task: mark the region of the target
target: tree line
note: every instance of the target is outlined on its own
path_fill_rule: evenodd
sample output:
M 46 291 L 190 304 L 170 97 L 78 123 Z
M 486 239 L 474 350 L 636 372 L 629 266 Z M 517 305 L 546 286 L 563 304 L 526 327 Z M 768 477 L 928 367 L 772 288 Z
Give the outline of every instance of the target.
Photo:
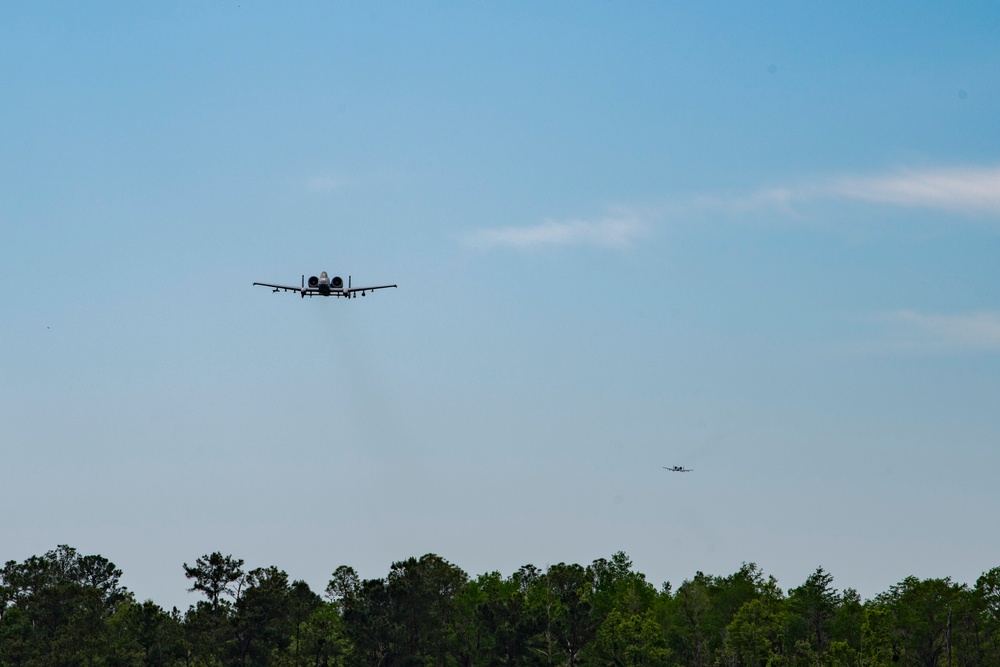
M 834 589 L 833 577 L 820 566 L 800 585 L 785 592 L 753 562 L 728 576 L 698 573 L 675 588 L 650 584 L 623 552 L 587 565 L 559 563 L 543 570 L 529 564 L 506 576 L 494 571 L 474 578 L 434 553 L 393 563 L 386 577 L 362 580 L 351 566 L 337 567 L 324 591 L 318 593 L 276 567 L 245 569 L 243 560 L 215 551 L 182 566 L 200 600 L 185 611 L 165 610 L 150 600 L 140 602 L 120 582 L 122 571 L 101 555 L 82 555 L 65 544 L 41 556 L 6 563 L 0 573 L 0 667 L 184 666 L 369 667 L 888 667 L 1000 667 L 1000 567 L 984 573 L 973 586 L 942 579 L 907 578 L 865 602 L 854 589 Z

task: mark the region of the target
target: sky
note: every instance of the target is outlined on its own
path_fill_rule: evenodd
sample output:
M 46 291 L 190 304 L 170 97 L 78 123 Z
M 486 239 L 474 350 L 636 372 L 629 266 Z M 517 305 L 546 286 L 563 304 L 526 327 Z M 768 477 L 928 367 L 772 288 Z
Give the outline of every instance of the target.
M 229 2 L 0 4 L 0 549 L 2 561 L 26 559 L 64 544 L 115 561 L 136 597 L 183 609 L 197 601 L 181 566 L 215 550 L 243 559 L 248 568 L 275 565 L 321 592 L 337 565 L 351 565 L 364 578 L 385 577 L 391 562 L 435 552 L 472 575 L 564 562 L 585 564 L 623 550 L 652 583 L 678 585 L 699 571 L 724 576 L 753 561 L 787 590 L 821 567 L 868 599 L 910 575 L 966 582 L 1000 564 L 996 475 L 1000 452 L 1000 8 L 995 3 L 825 2 L 274 3 Z M 357 300 L 307 299 L 251 285 L 256 281 L 293 285 L 323 270 L 361 284 L 399 284 Z

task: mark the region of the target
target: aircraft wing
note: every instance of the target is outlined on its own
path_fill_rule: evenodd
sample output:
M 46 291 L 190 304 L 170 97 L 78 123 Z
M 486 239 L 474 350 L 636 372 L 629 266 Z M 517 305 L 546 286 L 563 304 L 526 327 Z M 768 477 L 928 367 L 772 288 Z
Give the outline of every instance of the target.
M 254 282 L 253 285 L 256 286 L 264 286 L 272 288 L 277 290 L 280 289 L 280 290 L 298 292 L 306 291 L 307 293 L 311 291 L 317 291 L 311 288 L 303 288 L 299 286 L 288 286 L 273 284 Z
M 271 288 L 276 291 L 280 290 L 288 292 L 294 292 L 304 296 L 323 295 L 319 288 L 304 286 L 290 286 L 277 284 L 254 282 L 252 286 L 263 286 Z M 397 288 L 396 284 L 384 285 L 360 287 L 341 288 L 341 289 L 330 287 L 329 296 L 350 298 L 359 292 L 364 293 L 368 291 L 372 291 L 389 288 Z
M 398 286 L 394 284 L 392 285 L 371 286 L 367 287 L 352 287 L 341 291 L 348 293 L 354 294 L 360 292 L 374 291 L 380 289 L 391 288 L 395 288 Z

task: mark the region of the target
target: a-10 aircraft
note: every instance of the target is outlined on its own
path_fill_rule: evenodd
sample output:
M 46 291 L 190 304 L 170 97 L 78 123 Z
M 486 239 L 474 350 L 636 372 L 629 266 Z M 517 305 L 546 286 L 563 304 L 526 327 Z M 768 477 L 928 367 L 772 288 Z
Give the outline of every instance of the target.
M 681 466 L 674 466 L 670 467 L 664 467 L 664 469 L 673 472 L 692 472 L 694 469 L 687 469 Z
M 307 284 L 303 274 L 300 287 L 254 282 L 253 285 L 271 287 L 276 294 L 279 290 L 290 292 L 298 292 L 302 298 L 314 296 L 356 298 L 358 291 L 364 297 L 368 291 L 389 288 L 397 288 L 396 284 L 361 287 L 353 288 L 350 276 L 346 288 L 341 277 L 337 276 L 330 278 L 324 270 L 318 277 L 314 276 L 310 277 Z

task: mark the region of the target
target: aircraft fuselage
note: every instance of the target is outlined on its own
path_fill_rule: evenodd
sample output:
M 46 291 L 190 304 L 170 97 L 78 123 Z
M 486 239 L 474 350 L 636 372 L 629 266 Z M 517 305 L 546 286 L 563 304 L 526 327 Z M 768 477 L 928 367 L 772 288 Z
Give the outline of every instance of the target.
M 318 278 L 314 276 L 309 278 L 309 286 L 318 290 L 319 294 L 323 296 L 330 296 L 332 292 L 341 292 L 343 289 L 343 281 L 339 276 L 335 276 L 331 279 L 327 272 L 323 271 Z

